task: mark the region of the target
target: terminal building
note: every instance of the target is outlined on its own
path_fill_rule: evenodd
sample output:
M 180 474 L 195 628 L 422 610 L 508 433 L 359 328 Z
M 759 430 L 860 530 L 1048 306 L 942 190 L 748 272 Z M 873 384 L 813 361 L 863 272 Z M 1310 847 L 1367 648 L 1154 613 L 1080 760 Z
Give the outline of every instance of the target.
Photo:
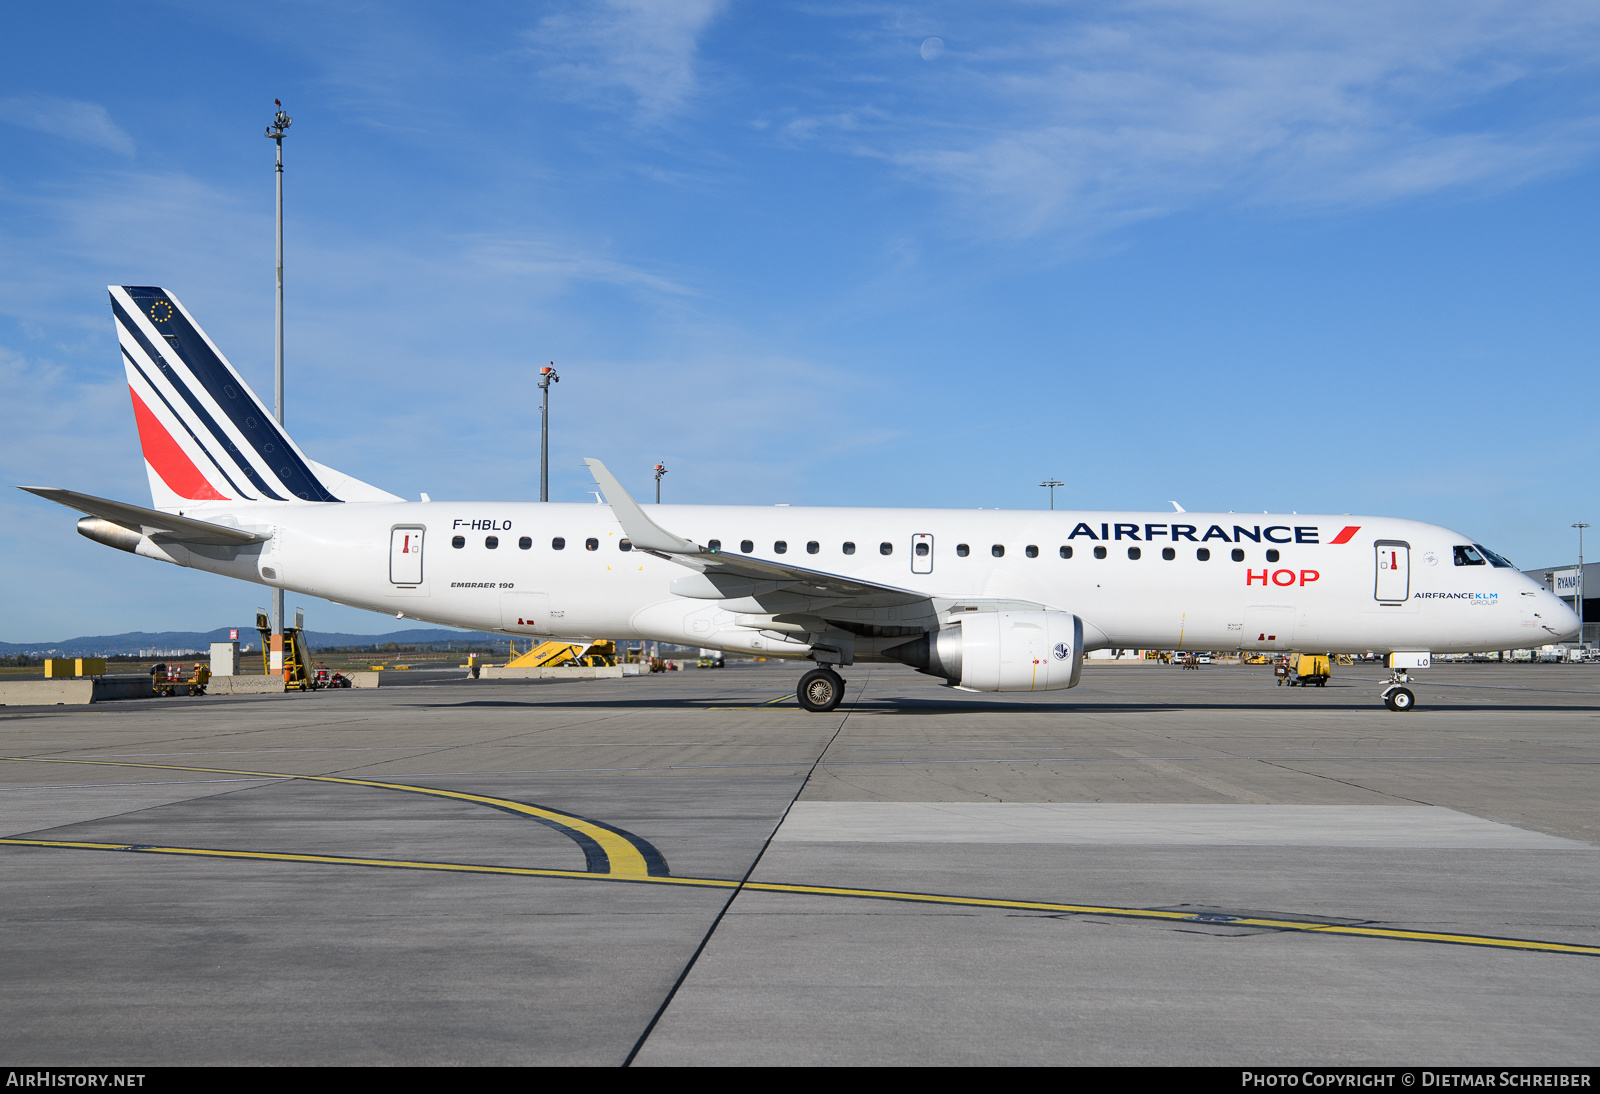
M 1567 605 L 1577 611 L 1581 600 L 1582 627 L 1581 644 L 1587 647 L 1600 646 L 1600 563 L 1586 563 L 1581 566 L 1570 564 L 1527 570 L 1523 572 L 1558 595 Z M 1592 598 L 1583 596 L 1584 587 L 1593 589 L 1595 594 Z M 1587 577 L 1591 571 L 1595 574 L 1594 578 Z

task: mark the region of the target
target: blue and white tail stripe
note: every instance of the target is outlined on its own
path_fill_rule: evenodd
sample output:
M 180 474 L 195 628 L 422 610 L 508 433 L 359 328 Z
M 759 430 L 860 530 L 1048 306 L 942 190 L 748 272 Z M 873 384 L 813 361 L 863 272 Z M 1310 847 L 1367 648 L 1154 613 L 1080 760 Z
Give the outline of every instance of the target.
M 339 502 L 310 462 L 279 426 L 240 376 L 177 300 L 158 287 L 111 286 L 110 295 L 147 461 L 151 467 L 153 493 L 164 484 L 175 498 L 323 502 Z M 173 499 L 157 497 L 158 505 Z

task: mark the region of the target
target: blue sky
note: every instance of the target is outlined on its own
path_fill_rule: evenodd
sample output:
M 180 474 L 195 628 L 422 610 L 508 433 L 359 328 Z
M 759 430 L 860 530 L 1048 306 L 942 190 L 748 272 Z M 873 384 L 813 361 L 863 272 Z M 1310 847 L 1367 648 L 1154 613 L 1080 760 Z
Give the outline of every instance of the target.
M 1600 8 L 1570 3 L 1065 3 L 858 5 L 619 0 L 603 3 L 436 5 L 33 5 L 11 9 L 0 51 L 0 468 L 5 482 L 56 485 L 142 502 L 149 498 L 103 286 L 159 283 L 179 296 L 259 392 L 271 394 L 273 146 L 261 135 L 277 96 L 296 120 L 286 141 L 288 426 L 311 456 L 409 497 L 537 498 L 537 366 L 556 361 L 552 498 L 587 500 L 583 455 L 601 456 L 641 495 L 656 460 L 667 461 L 666 501 L 1041 508 L 1052 476 L 1059 506 L 1361 512 L 1419 517 L 1456 527 L 1527 566 L 1575 555 L 1571 522 L 1600 518 L 1595 490 Z M 0 641 L 247 624 L 261 590 L 117 553 L 77 537 L 67 511 L 9 489 L 0 498 Z M 299 597 L 318 628 L 382 632 L 393 620 Z

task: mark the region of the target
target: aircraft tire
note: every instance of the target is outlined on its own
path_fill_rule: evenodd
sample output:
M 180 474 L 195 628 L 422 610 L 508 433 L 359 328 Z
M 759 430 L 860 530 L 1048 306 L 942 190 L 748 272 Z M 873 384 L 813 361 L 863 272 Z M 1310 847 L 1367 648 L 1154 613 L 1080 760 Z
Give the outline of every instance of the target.
M 800 680 L 796 692 L 799 703 L 806 710 L 820 713 L 832 711 L 841 703 L 844 693 L 844 681 L 836 672 L 827 668 L 818 668 L 805 673 Z
M 1385 696 L 1385 703 L 1389 710 L 1396 712 L 1408 712 L 1414 709 L 1415 701 L 1415 696 L 1409 689 L 1401 687 L 1396 689 Z

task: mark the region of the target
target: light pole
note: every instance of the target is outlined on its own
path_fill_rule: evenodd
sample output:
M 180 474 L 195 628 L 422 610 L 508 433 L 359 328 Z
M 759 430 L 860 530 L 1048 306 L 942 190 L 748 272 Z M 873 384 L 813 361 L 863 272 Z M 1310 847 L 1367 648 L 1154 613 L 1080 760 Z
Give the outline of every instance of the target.
M 1578 571 L 1578 584 L 1575 597 L 1575 608 L 1580 621 L 1578 644 L 1581 650 L 1584 644 L 1583 622 L 1583 530 L 1591 526 L 1589 523 L 1580 522 L 1570 525 L 1579 532 Z
M 1053 512 L 1054 507 L 1053 500 L 1054 488 L 1065 485 L 1060 480 L 1047 480 L 1038 484 L 1042 487 L 1046 487 L 1050 489 L 1050 508 Z
M 658 463 L 654 468 L 655 477 L 656 495 L 655 500 L 658 505 L 661 501 L 661 483 L 662 477 L 668 472 L 663 463 Z
M 274 413 L 280 428 L 284 422 L 284 376 L 283 353 L 284 342 L 283 301 L 283 174 L 282 141 L 293 120 L 283 110 L 280 100 L 275 99 L 276 112 L 272 124 L 266 128 L 265 136 L 275 141 L 276 211 L 276 292 L 275 337 Z M 271 667 L 275 670 L 282 668 L 282 639 L 284 615 L 284 595 L 282 589 L 274 589 L 272 596 L 272 640 Z
M 548 465 L 549 385 L 560 381 L 551 361 L 550 366 L 541 368 L 538 386 L 541 391 L 541 445 L 540 468 L 540 502 L 548 502 Z

